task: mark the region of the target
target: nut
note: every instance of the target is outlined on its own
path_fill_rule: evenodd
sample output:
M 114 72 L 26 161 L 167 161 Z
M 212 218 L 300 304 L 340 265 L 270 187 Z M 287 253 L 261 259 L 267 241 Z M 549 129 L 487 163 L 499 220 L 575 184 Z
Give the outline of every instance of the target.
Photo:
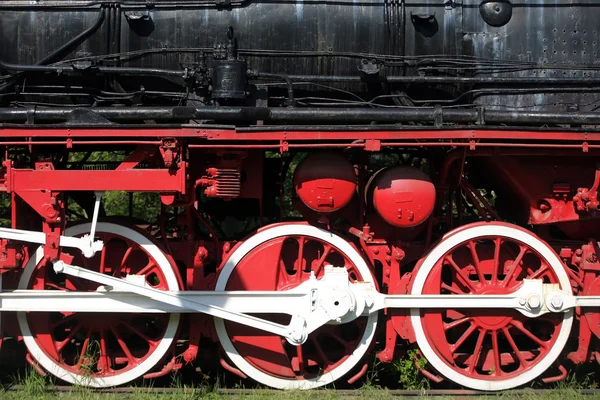
M 532 309 L 536 309 L 540 307 L 541 303 L 540 299 L 537 295 L 533 295 L 529 297 L 527 302 L 529 307 Z

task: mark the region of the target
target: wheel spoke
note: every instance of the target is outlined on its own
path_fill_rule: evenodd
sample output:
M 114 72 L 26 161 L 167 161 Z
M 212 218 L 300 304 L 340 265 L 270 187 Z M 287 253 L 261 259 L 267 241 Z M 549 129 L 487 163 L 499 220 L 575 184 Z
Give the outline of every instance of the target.
M 318 354 L 322 360 L 325 364 L 331 364 L 333 360 L 330 360 L 320 344 L 316 338 L 315 335 L 311 335 L 309 336 Z
M 537 279 L 546 273 L 549 272 L 549 267 L 547 264 L 543 264 L 537 271 L 535 271 L 532 275 L 528 276 L 528 279 Z
M 111 368 L 109 362 L 108 352 L 105 337 L 104 330 L 100 330 L 100 353 L 98 363 L 98 370 L 101 372 L 108 372 Z
M 290 275 L 289 271 L 287 271 L 286 266 L 283 260 L 280 259 L 278 262 L 277 275 L 278 286 L 282 285 L 283 286 L 288 286 L 290 283 L 291 278 Z
M 79 359 L 76 365 L 77 369 L 81 369 L 82 363 L 84 362 L 87 351 L 89 344 L 92 331 L 91 327 L 87 331 L 86 337 L 82 345 L 82 347 L 79 355 Z
M 469 366 L 468 367 L 468 372 L 471 373 L 473 372 L 475 368 L 481 354 L 483 346 L 483 342 L 485 338 L 487 331 L 484 329 L 480 329 L 479 334 L 471 360 L 472 360 Z
M 52 282 L 45 282 L 46 289 L 47 288 L 54 289 L 64 291 L 70 291 L 65 287 L 61 286 Z
M 497 284 L 498 280 L 498 275 L 500 259 L 500 254 L 502 239 L 499 237 L 494 240 L 494 258 L 492 266 L 492 271 L 491 282 L 489 282 L 493 285 Z
M 472 291 L 476 291 L 476 289 L 473 283 L 469 278 L 465 276 L 463 271 L 460 268 L 454 261 L 452 257 L 452 256 L 449 255 L 445 257 L 445 261 L 452 266 L 459 280 Z
M 298 345 L 297 347 L 296 345 L 296 353 L 298 361 L 298 372 L 304 372 L 304 358 L 302 345 Z
M 458 349 L 470 336 L 476 329 L 477 328 L 475 324 L 471 324 L 469 327 L 454 344 L 449 347 L 451 351 L 453 355 Z
M 303 281 L 304 271 L 303 265 L 304 257 L 304 250 L 305 240 L 306 240 L 304 236 L 300 236 L 298 240 L 297 239 L 298 245 L 298 250 L 296 270 L 295 280 L 300 282 Z
M 60 355 L 63 349 L 73 338 L 76 334 L 78 332 L 81 330 L 82 325 L 83 324 L 79 323 L 74 327 L 72 328 L 67 338 L 62 341 L 57 343 L 56 346 L 56 352 Z
M 343 345 L 343 346 L 346 351 L 351 353 L 353 351 L 353 347 L 351 343 L 346 340 L 345 340 L 338 335 L 338 334 L 334 332 L 330 332 L 330 336 L 334 339 L 339 343 Z
M 506 274 L 502 282 L 502 286 L 505 287 L 512 281 L 514 272 L 515 272 L 518 267 L 522 270 L 521 265 L 522 260 L 527 251 L 527 247 L 522 245 L 519 245 L 520 249 L 519 253 L 513 262 L 510 269 L 509 270 Z
M 124 326 L 130 331 L 145 341 L 150 344 L 154 344 L 156 342 L 155 341 L 151 339 L 136 328 L 134 326 L 123 320 L 119 322 Z
M 116 276 L 121 273 L 121 271 L 125 268 L 127 261 L 129 257 L 133 251 L 133 247 L 129 246 L 125 252 L 118 267 L 113 272 L 113 276 L 117 277 Z
M 459 319 L 458 319 L 450 323 L 445 323 L 444 326 L 444 330 L 447 331 L 466 322 L 470 321 L 473 319 L 470 317 L 464 317 Z
M 502 329 L 504 334 L 512 349 L 515 356 L 519 362 L 522 367 L 527 367 L 528 364 L 523 357 L 507 327 L 503 327 Z
M 476 251 L 476 246 L 475 242 L 471 240 L 472 241 L 469 241 L 467 246 L 470 250 L 473 261 L 473 265 L 477 273 L 479 280 L 481 283 L 485 283 L 486 281 L 484 277 L 483 272 L 480 265 L 480 261 L 478 255 Z
M 101 252 L 100 258 L 99 273 L 104 274 L 105 272 L 106 251 L 106 246 L 103 246 Z
M 454 294 L 463 294 L 466 293 L 460 290 L 460 289 L 453 286 L 450 286 L 445 283 L 441 283 L 441 288 L 446 290 Z
M 519 321 L 513 320 L 512 322 L 511 320 L 511 325 L 518 329 L 522 332 L 528 337 L 535 342 L 541 346 L 545 349 L 547 348 L 548 344 L 548 343 L 540 339 L 531 332 L 525 327 L 521 321 Z
M 155 269 L 157 267 L 154 261 L 150 260 L 145 267 L 144 267 L 137 273 L 134 275 L 140 275 L 138 276 L 145 275 L 149 275 L 148 273 Z
M 133 365 L 136 361 L 135 357 L 132 355 L 128 347 L 121 337 L 118 333 L 118 332 L 115 328 L 111 326 L 111 330 L 118 343 L 126 357 L 128 361 Z
M 319 274 L 324 264 L 325 260 L 329 254 L 333 246 L 329 245 L 325 245 L 323 252 L 323 254 L 321 255 L 313 269 L 314 273 L 315 276 L 319 276 Z
M 72 314 L 67 315 L 56 322 L 50 325 L 51 329 L 52 330 L 70 321 L 75 318 L 76 314 L 74 313 L 70 313 Z
M 494 331 L 490 331 L 492 340 L 493 355 L 494 359 L 495 367 L 494 375 L 498 376 L 502 375 L 501 362 L 501 356 L 498 343 L 498 335 L 496 330 L 492 330 Z

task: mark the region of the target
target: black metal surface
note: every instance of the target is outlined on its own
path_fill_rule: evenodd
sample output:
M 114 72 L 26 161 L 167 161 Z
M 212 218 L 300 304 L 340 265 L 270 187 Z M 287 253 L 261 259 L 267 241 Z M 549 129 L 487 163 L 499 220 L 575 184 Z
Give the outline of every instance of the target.
M 151 3 L 128 0 L 119 1 L 53 0 L 32 4 L 27 0 L 8 0 L 0 3 L 0 107 L 12 107 L 86 104 L 92 107 L 166 106 L 188 104 L 193 107 L 213 104 L 210 99 L 245 99 L 244 106 L 286 106 L 277 115 L 296 118 L 287 107 L 364 107 L 360 112 L 353 108 L 346 118 L 389 123 L 390 106 L 402 122 L 410 114 L 412 122 L 433 123 L 423 105 L 486 106 L 484 123 L 494 122 L 492 111 L 519 116 L 502 123 L 562 124 L 587 115 L 585 124 L 596 120 L 595 111 L 600 108 L 600 31 L 596 21 L 600 6 L 596 0 L 484 0 L 445 1 L 437 0 L 241 0 L 158 0 Z M 94 87 L 84 98 L 28 91 L 29 86 Z M 236 56 L 218 56 L 230 26 L 236 31 Z M 96 94 L 111 91 L 113 96 Z M 246 87 L 248 77 L 254 86 Z M 338 109 L 336 119 L 344 114 Z
M 213 55 L 212 72 L 212 97 L 218 99 L 238 99 L 246 97 L 246 93 L 247 79 L 246 80 L 247 64 L 245 61 L 238 60 L 237 53 L 237 45 L 232 26 L 228 28 L 228 43 L 216 45 Z M 222 54 L 218 54 L 220 49 Z
M 495 27 L 500 27 L 508 23 L 512 16 L 512 5 L 509 0 L 491 1 L 486 0 L 481 3 L 479 7 L 481 15 L 484 21 L 489 25 Z
M 150 119 L 172 121 L 203 120 L 221 122 L 226 121 L 251 125 L 259 121 L 267 121 L 275 123 L 322 123 L 342 125 L 351 124 L 368 124 L 374 122 L 388 123 L 427 122 L 440 126 L 444 123 L 513 124 L 532 124 L 536 125 L 555 124 L 586 125 L 600 125 L 600 112 L 580 113 L 565 113 L 487 110 L 483 108 L 473 109 L 444 109 L 437 107 L 383 109 L 325 108 L 211 107 L 183 107 L 97 107 L 93 109 L 93 114 L 111 121 L 123 122 Z M 58 121 L 66 121 L 72 119 L 72 115 L 80 113 L 81 109 L 69 107 L 59 108 L 0 108 L 0 120 L 14 123 L 34 120 L 39 122 Z M 89 119 L 92 114 L 87 113 Z M 93 123 L 98 124 L 95 118 Z

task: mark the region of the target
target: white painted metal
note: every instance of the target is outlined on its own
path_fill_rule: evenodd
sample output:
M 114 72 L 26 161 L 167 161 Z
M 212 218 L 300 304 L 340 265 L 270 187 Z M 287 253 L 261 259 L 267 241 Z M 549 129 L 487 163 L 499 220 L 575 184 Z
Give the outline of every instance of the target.
M 52 373 L 70 382 L 76 380 L 43 354 L 31 337 L 23 311 L 158 313 L 171 313 L 170 334 L 163 341 L 172 341 L 172 323 L 177 324 L 180 313 L 201 312 L 214 316 L 218 335 L 225 350 L 238 368 L 259 382 L 278 388 L 313 388 L 332 382 L 347 372 L 361 358 L 373 337 L 378 311 L 385 308 L 409 308 L 418 343 L 424 354 L 435 368 L 450 379 L 464 386 L 481 390 L 500 390 L 518 386 L 538 376 L 553 362 L 564 346 L 571 327 L 574 307 L 600 307 L 600 296 L 572 296 L 568 279 L 559 258 L 545 243 L 526 231 L 508 226 L 491 223 L 452 231 L 425 259 L 416 275 L 412 293 L 408 295 L 384 295 L 376 291 L 373 282 L 349 283 L 346 269 L 326 266 L 324 278 L 320 280 L 313 278 L 291 290 L 279 292 L 227 292 L 223 290 L 237 263 L 256 246 L 280 236 L 302 235 L 326 241 L 345 253 L 363 275 L 373 279 L 366 264 L 358 252 L 346 241 L 330 232 L 306 225 L 281 225 L 266 229 L 247 240 L 228 258 L 217 283 L 217 290 L 203 292 L 177 291 L 176 279 L 165 273 L 172 291 L 160 291 L 135 281 L 133 276 L 124 280 L 60 262 L 54 263 L 56 271 L 93 281 L 101 285 L 95 293 L 20 290 L 0 293 L 0 311 L 19 311 L 19 323 L 25 336 L 25 342 L 36 359 Z M 419 312 L 422 308 L 499 308 L 516 309 L 528 317 L 535 317 L 550 312 L 564 312 L 563 323 L 556 344 L 544 360 L 518 378 L 495 381 L 479 380 L 466 377 L 450 368 L 431 349 L 424 335 Z M 540 280 L 525 280 L 519 290 L 508 295 L 424 295 L 420 292 L 431 269 L 448 250 L 468 240 L 491 236 L 511 238 L 528 245 L 545 259 L 559 277 L 560 285 L 549 285 Z M 362 344 L 346 362 L 327 375 L 311 380 L 292 381 L 268 376 L 252 366 L 237 353 L 227 334 L 222 318 L 280 335 L 293 344 L 303 343 L 310 333 L 326 323 L 347 323 L 362 315 L 369 318 Z M 122 235 L 139 243 L 165 268 L 172 268 L 165 256 L 141 234 L 119 225 L 100 223 L 97 230 Z M 292 321 L 288 327 L 243 313 L 282 313 L 292 315 Z M 34 268 L 44 255 L 41 246 L 26 266 L 19 287 L 26 288 Z M 107 379 L 89 385 L 99 387 L 117 385 L 116 379 L 126 382 L 134 378 Z M 68 235 L 83 234 L 93 227 L 87 224 L 69 229 Z M 45 241 L 45 235 L 33 232 L 32 239 Z M 30 234 L 26 231 L 11 230 L 11 235 Z M 146 370 L 152 367 L 146 360 Z M 79 238 L 65 236 L 66 240 Z
M 486 237 L 502 237 L 515 240 L 529 246 L 541 256 L 549 265 L 558 277 L 564 296 L 571 295 L 570 282 L 560 259 L 548 245 L 535 236 L 519 228 L 495 223 L 488 223 L 467 228 L 461 227 L 454 233 L 450 232 L 426 257 L 416 274 L 412 292 L 413 295 L 420 295 L 429 274 L 441 257 L 456 246 L 470 240 Z M 411 321 L 415 331 L 417 342 L 424 356 L 435 369 L 450 380 L 468 388 L 479 390 L 494 391 L 514 388 L 533 380 L 551 366 L 563 349 L 568 339 L 573 321 L 573 310 L 570 309 L 563 313 L 563 319 L 561 328 L 554 345 L 544 359 L 533 367 L 517 377 L 511 379 L 489 380 L 474 379 L 457 372 L 445 363 L 430 346 L 425 335 L 419 309 L 411 309 Z
M 328 322 L 339 319 L 339 323 L 349 322 L 359 316 L 356 314 L 364 308 L 361 315 L 367 315 L 385 308 L 410 309 L 414 308 L 427 309 L 449 308 L 454 309 L 466 308 L 471 309 L 494 308 L 516 309 L 529 317 L 536 317 L 549 312 L 562 312 L 568 308 L 581 307 L 600 307 L 600 296 L 570 296 L 558 291 L 552 290 L 556 285 L 543 284 L 542 280 L 526 280 L 521 288 L 514 293 L 505 295 L 386 295 L 375 293 L 363 283 L 337 286 L 317 284 L 304 284 L 293 289 L 281 292 L 275 291 L 188 291 L 174 292 L 173 296 L 182 301 L 176 302 L 164 302 L 157 298 L 128 291 L 111 290 L 101 285 L 96 292 L 67 292 L 40 290 L 17 290 L 0 292 L 0 311 L 7 312 L 27 311 L 32 312 L 155 313 L 191 313 L 204 312 L 195 307 L 186 307 L 185 304 L 197 303 L 216 308 L 221 308 L 233 313 L 278 314 L 297 315 L 299 310 L 310 308 L 313 300 L 320 300 L 321 307 L 333 303 L 342 301 L 345 293 L 341 291 L 339 297 L 336 292 L 348 287 L 356 304 L 344 308 L 339 305 L 334 308 L 328 307 Z M 540 305 L 536 309 L 529 306 L 536 299 L 543 299 L 543 301 L 536 300 Z M 253 320 L 240 321 L 235 322 L 253 326 Z M 309 320 L 311 312 L 301 312 Z M 331 275 L 332 271 L 327 270 L 324 278 Z M 329 292 L 327 297 L 323 297 L 323 291 Z M 209 309 L 206 313 L 215 316 Z M 362 300 L 363 307 L 357 303 Z M 354 312 L 349 310 L 355 306 Z M 347 310 L 346 315 L 340 314 Z
M 232 320 L 236 322 L 255 326 L 259 329 L 274 333 L 285 337 L 294 336 L 292 327 L 278 324 L 251 316 L 241 314 L 219 307 L 211 306 L 198 302 L 192 301 L 180 296 L 176 293 L 168 292 L 157 290 L 147 286 L 141 286 L 131 282 L 106 275 L 93 272 L 80 267 L 67 264 L 61 261 L 54 262 L 54 268 L 57 273 L 63 273 L 85 279 L 89 280 L 123 290 L 127 290 L 159 301 L 177 307 L 181 310 L 190 309 Z
M 171 313 L 164 336 L 151 355 L 134 368 L 122 373 L 116 372 L 113 376 L 101 378 L 87 377 L 75 374 L 65 369 L 44 353 L 35 340 L 29 327 L 26 313 L 21 312 L 17 314 L 19 326 L 26 346 L 33 358 L 46 370 L 58 378 L 70 383 L 99 388 L 104 387 L 118 386 L 134 380 L 143 375 L 162 360 L 172 345 L 179 324 L 180 314 L 176 313 Z M 133 230 L 120 225 L 109 223 L 98 223 L 97 232 L 110 233 L 124 237 L 138 244 L 152 257 L 156 260 L 164 275 L 168 288 L 173 291 L 178 289 L 178 279 L 169 261 L 162 251 L 143 235 Z M 27 289 L 34 269 L 43 258 L 43 250 L 41 246 L 31 257 L 24 270 L 19 282 L 19 289 Z M 90 231 L 91 225 L 87 223 L 67 229 L 65 233 L 72 236 L 84 234 Z
M 310 389 L 319 387 L 333 382 L 347 373 L 362 359 L 369 347 L 374 337 L 378 316 L 378 312 L 368 315 L 365 331 L 359 345 L 345 361 L 328 373 L 309 380 L 292 380 L 284 379 L 267 374 L 255 367 L 238 353 L 229 336 L 223 320 L 215 317 L 215 326 L 218 337 L 223 348 L 233 363 L 250 378 L 268 386 L 281 389 Z M 368 286 L 375 290 L 374 279 L 368 266 L 358 251 L 344 239 L 328 231 L 309 225 L 287 224 L 271 227 L 259 232 L 248 239 L 229 256 L 217 280 L 216 289 L 223 292 L 232 273 L 238 264 L 248 253 L 261 244 L 273 239 L 284 236 L 301 235 L 321 240 L 334 246 L 354 264 Z
M 81 237 L 60 236 L 59 243 L 60 247 L 77 248 L 88 258 L 93 256 L 96 252 L 100 251 L 103 247 L 102 241 L 93 241 L 93 237 L 89 235 L 85 235 Z M 0 228 L 0 238 L 36 244 L 45 245 L 46 241 L 46 236 L 43 232 L 6 228 Z
M 195 295 L 205 301 L 196 301 L 178 292 L 162 291 L 148 286 L 102 274 L 80 267 L 67 264 L 59 260 L 53 264 L 55 271 L 105 285 L 109 287 L 131 292 L 175 307 L 176 312 L 199 312 L 243 324 L 284 337 L 292 344 L 303 344 L 311 332 L 331 321 L 353 320 L 363 312 L 365 301 L 357 302 L 355 295 L 351 290 L 346 268 L 337 268 L 326 265 L 324 279 L 318 280 L 313 276 L 301 285 L 289 291 L 293 301 L 287 303 L 289 308 L 284 312 L 293 316 L 289 325 L 283 325 L 235 311 L 230 306 L 227 292 L 200 292 Z M 250 296 L 238 293 L 239 298 L 255 298 L 254 302 L 248 302 L 243 306 L 248 312 L 263 313 L 272 311 L 269 301 L 273 301 L 277 294 L 272 292 L 260 300 L 260 292 L 255 292 Z M 217 305 L 214 300 L 220 302 L 222 306 Z
M 542 279 L 529 280 L 525 279 L 518 290 L 510 294 L 468 295 L 426 295 L 420 294 L 398 295 L 383 295 L 378 293 L 370 297 L 374 303 L 367 311 L 371 312 L 386 308 L 400 308 L 423 309 L 430 308 L 437 309 L 441 308 L 456 309 L 466 308 L 471 309 L 516 309 L 527 317 L 534 318 L 550 312 L 562 312 L 578 306 L 587 307 L 600 307 L 600 296 L 573 296 L 561 290 L 559 285 L 551 284 L 544 284 Z
M 95 202 L 91 224 L 91 227 L 89 237 L 89 248 L 87 251 L 83 251 L 85 257 L 89 258 L 93 257 L 96 251 L 94 248 L 94 241 L 99 212 L 102 197 L 105 192 L 95 192 Z M 98 251 L 102 249 L 100 248 Z

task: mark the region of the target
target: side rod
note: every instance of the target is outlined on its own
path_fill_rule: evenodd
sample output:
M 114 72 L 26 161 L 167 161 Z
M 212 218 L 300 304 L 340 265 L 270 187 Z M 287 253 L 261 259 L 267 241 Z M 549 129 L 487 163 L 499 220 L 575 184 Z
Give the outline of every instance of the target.
M 118 278 L 102 274 L 79 267 L 64 263 L 60 260 L 53 263 L 54 269 L 57 273 L 62 273 L 84 279 L 89 280 L 123 290 L 127 290 L 140 295 L 151 298 L 178 308 L 182 310 L 189 309 L 216 317 L 247 325 L 288 338 L 294 331 L 293 327 L 275 323 L 267 320 L 236 312 L 225 308 L 199 302 L 179 296 L 177 292 L 163 291 L 140 285 Z

